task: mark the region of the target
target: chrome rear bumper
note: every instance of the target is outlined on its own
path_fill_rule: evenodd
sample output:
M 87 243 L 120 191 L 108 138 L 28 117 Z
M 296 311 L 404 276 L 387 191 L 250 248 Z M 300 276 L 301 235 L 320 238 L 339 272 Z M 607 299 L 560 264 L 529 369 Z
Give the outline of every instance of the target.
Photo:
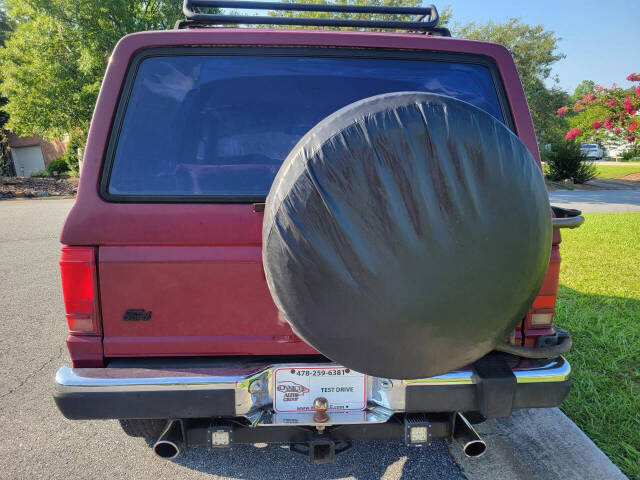
M 156 367 L 59 368 L 55 381 L 55 400 L 62 413 L 71 419 L 182 418 L 244 417 L 255 425 L 294 424 L 313 425 L 312 414 L 298 413 L 279 419 L 270 412 L 273 401 L 273 373 L 277 368 L 308 365 L 304 364 L 236 364 L 225 361 L 197 367 L 175 366 L 167 359 L 166 364 Z M 367 410 L 350 415 L 336 415 L 326 424 L 367 423 L 386 422 L 394 413 L 413 412 L 431 412 L 480 411 L 485 417 L 508 416 L 513 409 L 557 406 L 564 398 L 570 389 L 571 371 L 569 363 L 562 357 L 550 360 L 530 360 L 499 357 L 483 364 L 477 362 L 472 366 L 435 377 L 415 380 L 398 380 L 366 376 Z

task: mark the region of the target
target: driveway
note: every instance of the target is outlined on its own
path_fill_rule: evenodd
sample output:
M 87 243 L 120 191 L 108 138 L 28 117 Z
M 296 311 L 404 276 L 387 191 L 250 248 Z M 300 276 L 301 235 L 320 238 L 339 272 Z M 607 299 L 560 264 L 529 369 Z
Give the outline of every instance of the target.
M 333 465 L 311 466 L 306 458 L 292 454 L 279 446 L 238 446 L 231 452 L 211 453 L 203 448 L 197 448 L 171 462 L 156 458 L 144 440 L 126 437 L 116 421 L 91 421 L 73 422 L 65 419 L 57 410 L 51 396 L 55 371 L 61 365 L 69 363 L 65 345 L 66 325 L 62 304 L 58 266 L 59 245 L 58 236 L 65 217 L 73 200 L 0 201 L 0 372 L 0 428 L 5 438 L 0 445 L 0 479 L 96 479 L 100 478 L 147 479 L 215 479 L 219 478 L 299 480 L 308 478 L 415 479 L 464 480 L 462 474 L 442 442 L 423 448 L 409 448 L 397 440 L 355 445 L 353 450 L 339 457 Z
M 627 212 L 640 211 L 640 190 L 574 190 L 570 191 L 558 190 L 549 192 L 549 197 L 552 204 L 560 207 L 576 209 L 580 210 L 584 213 L 594 213 Z
M 212 453 L 203 448 L 196 448 L 172 461 L 157 459 L 144 440 L 126 437 L 116 421 L 68 421 L 58 412 L 52 399 L 54 373 L 58 367 L 69 362 L 64 342 L 67 330 L 63 310 L 57 261 L 59 253 L 58 234 L 73 200 L 0 201 L 0 372 L 0 428 L 5 438 L 0 444 L 0 479 L 118 479 L 263 479 L 414 479 L 465 480 L 460 469 L 442 441 L 423 448 L 409 448 L 399 441 L 383 441 L 356 444 L 351 451 L 338 457 L 332 465 L 311 466 L 306 458 L 292 454 L 282 447 L 272 445 L 238 446 L 230 452 Z M 484 457 L 469 462 L 454 443 L 450 448 L 464 469 L 467 480 L 526 479 L 543 478 L 551 480 L 587 480 L 624 478 L 616 467 L 557 409 L 530 412 L 518 412 L 508 419 L 486 422 L 479 427 L 490 449 Z

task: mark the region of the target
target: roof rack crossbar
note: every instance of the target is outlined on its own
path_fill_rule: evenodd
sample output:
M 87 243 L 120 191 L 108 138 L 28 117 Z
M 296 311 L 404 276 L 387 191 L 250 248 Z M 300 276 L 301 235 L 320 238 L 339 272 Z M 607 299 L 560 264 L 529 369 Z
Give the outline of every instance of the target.
M 188 21 L 200 24 L 261 24 L 336 27 L 372 28 L 389 29 L 402 29 L 418 31 L 429 31 L 435 29 L 439 21 L 439 16 L 435 6 L 417 7 L 364 6 L 356 5 L 310 4 L 225 0 L 184 0 L 183 11 Z M 271 16 L 251 16 L 202 13 L 200 8 L 222 8 L 285 11 L 304 11 L 317 12 L 416 15 L 425 19 L 420 21 L 335 19 L 311 18 L 298 18 Z

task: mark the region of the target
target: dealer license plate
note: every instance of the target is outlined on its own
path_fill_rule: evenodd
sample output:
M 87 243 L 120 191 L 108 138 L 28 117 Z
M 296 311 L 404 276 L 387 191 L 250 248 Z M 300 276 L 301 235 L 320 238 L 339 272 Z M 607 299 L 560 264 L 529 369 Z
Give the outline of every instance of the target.
M 363 410 L 366 406 L 366 379 L 365 375 L 341 366 L 327 366 L 301 367 L 291 366 L 276 369 L 273 376 L 274 410 L 281 413 L 302 412 L 313 411 L 313 403 L 316 398 L 323 397 L 327 399 L 329 406 L 328 411 L 346 411 Z

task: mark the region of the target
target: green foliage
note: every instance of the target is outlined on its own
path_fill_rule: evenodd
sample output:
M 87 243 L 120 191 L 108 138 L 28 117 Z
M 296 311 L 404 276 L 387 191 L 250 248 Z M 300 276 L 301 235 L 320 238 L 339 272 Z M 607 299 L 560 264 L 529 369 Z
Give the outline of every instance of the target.
M 544 145 L 553 143 L 563 139 L 570 125 L 568 121 L 565 117 L 549 114 L 566 104 L 567 100 L 570 98 L 567 92 L 555 87 L 551 88 L 547 88 L 541 79 L 535 79 L 525 91 L 527 98 L 539 145 Z
M 0 92 L 11 99 L 4 109 L 10 114 L 8 128 L 19 134 L 39 134 L 48 139 L 66 133 L 85 136 L 108 57 L 118 39 L 130 32 L 168 28 L 181 16 L 179 0 L 82 0 L 5 0 L 7 10 L 17 26 L 7 42 L 5 49 L 0 49 L 0 71 L 5 80 L 0 86 Z M 513 55 L 521 76 L 538 136 L 543 144 L 555 139 L 567 128 L 567 120 L 548 112 L 567 102 L 566 94 L 560 90 L 545 88 L 544 80 L 549 77 L 552 64 L 563 56 L 557 52 L 557 36 L 540 25 L 527 25 L 516 18 L 504 23 L 471 24 L 453 27 L 459 37 L 493 41 L 505 45 Z M 323 12 L 270 12 L 270 15 L 291 17 L 308 16 L 319 18 L 387 19 L 403 17 L 383 15 L 334 14 Z M 421 0 L 337 0 L 338 4 L 408 6 L 422 6 Z M 450 24 L 453 12 L 448 6 L 440 12 L 442 27 Z M 329 0 L 308 0 L 313 3 L 326 4 Z
M 626 89 L 619 88 L 615 84 L 610 88 L 605 88 L 599 85 L 594 85 L 592 92 L 588 92 L 574 102 L 557 110 L 558 117 L 562 116 L 567 117 L 572 128 L 566 135 L 567 140 L 579 139 L 583 141 L 628 144 L 640 144 L 640 120 L 636 114 L 640 107 L 640 85 Z M 626 79 L 635 82 L 640 82 L 640 75 L 632 74 Z
M 31 173 L 30 177 L 46 177 L 50 176 L 50 174 L 48 170 L 44 169 L 42 170 Z
M 505 46 L 513 56 L 525 89 L 537 79 L 545 79 L 550 76 L 553 63 L 565 57 L 563 54 L 557 53 L 557 44 L 560 39 L 555 36 L 555 32 L 545 30 L 544 25 L 531 25 L 524 23 L 519 19 L 514 18 L 505 23 L 499 23 L 489 22 L 485 24 L 470 23 L 461 27 L 454 29 L 456 35 L 465 38 L 491 41 Z
M 6 0 L 5 5 L 16 26 L 0 53 L 0 71 L 3 78 L 0 93 L 10 99 L 5 108 L 10 117 L 7 128 L 20 135 L 38 134 L 46 138 L 56 138 L 66 133 L 86 135 L 93 109 L 110 53 L 119 39 L 126 34 L 137 31 L 169 28 L 181 15 L 181 2 L 173 0 L 82 0 Z
M 550 180 L 559 181 L 572 178 L 575 183 L 582 184 L 590 180 L 596 176 L 597 168 L 592 162 L 588 161 L 586 157 L 580 150 L 580 144 L 573 142 L 559 141 L 551 144 L 551 150 L 542 152 L 543 160 L 547 165 L 548 172 L 546 175 Z
M 342 19 L 365 20 L 400 20 L 405 21 L 413 19 L 413 15 L 373 14 L 334 13 L 328 12 L 305 12 L 283 11 L 269 11 L 269 15 L 275 17 L 298 18 L 303 17 L 321 19 Z M 389 6 L 418 7 L 422 6 L 422 0 L 338 0 L 334 2 L 327 0 L 306 0 L 301 3 L 318 4 L 328 4 L 370 6 Z M 446 26 L 451 18 L 451 10 L 448 6 L 439 12 L 440 16 L 440 21 L 439 26 Z M 278 26 L 278 28 L 301 29 L 317 29 L 320 27 L 290 26 Z M 338 30 L 349 29 L 343 27 L 324 27 L 327 29 Z M 300 0 L 283 0 L 283 3 L 300 3 Z M 386 28 L 379 31 L 391 31 Z
M 0 176 L 9 176 L 15 174 L 13 164 L 9 159 L 8 151 L 9 151 L 8 147 L 4 133 L 0 129 Z
M 46 170 L 49 175 L 53 175 L 55 171 L 59 174 L 69 172 L 70 168 L 65 157 L 61 156 L 54 159 L 46 166 Z
M 4 131 L 4 127 L 9 118 L 3 108 L 9 100 L 5 97 L 0 96 L 0 175 L 8 175 L 11 169 L 8 152 L 8 143 L 5 136 Z
M 546 87 L 544 81 L 550 77 L 553 64 L 565 56 L 557 51 L 559 39 L 553 31 L 545 30 L 544 25 L 530 25 L 514 18 L 505 23 L 489 22 L 483 25 L 473 22 L 463 26 L 455 25 L 452 29 L 455 35 L 460 37 L 494 42 L 505 46 L 511 53 L 518 69 L 528 102 L 539 143 L 544 144 L 558 140 L 567 130 L 567 120 L 550 114 L 550 109 L 556 109 L 567 103 L 570 99 L 567 93 L 555 87 L 550 89 Z
M 8 99 L 5 97 L 0 96 L 0 132 L 4 127 L 4 126 L 8 120 L 9 116 L 8 115 L 3 109 L 4 106 L 8 103 Z
M 576 88 L 571 96 L 571 100 L 576 101 L 582 98 L 589 93 L 594 93 L 595 82 L 588 80 L 583 80 Z
M 640 283 L 638 279 L 638 266 L 640 262 L 640 213 L 585 214 L 586 221 L 580 228 L 563 230 L 561 248 L 562 260 L 555 323 L 571 332 L 574 346 L 567 356 L 572 368 L 573 386 L 561 408 L 630 479 L 640 480 L 640 382 Z
M 625 162 L 634 161 L 640 160 L 640 144 L 636 144 L 635 146 L 629 149 L 622 153 L 621 159 Z
M 12 173 L 13 167 L 8 154 L 8 144 L 4 132 L 4 127 L 8 120 L 9 116 L 3 107 L 7 104 L 8 99 L 0 94 L 0 175 L 8 175 Z M 3 8 L 1 0 L 0 1 L 0 48 L 4 45 L 5 40 L 12 29 L 12 23 Z M 0 71 L 0 84 L 2 81 L 2 76 Z
M 84 137 L 73 136 L 66 145 L 67 149 L 64 155 L 58 158 L 63 160 L 67 166 L 67 170 L 70 174 L 75 175 L 79 175 L 80 164 L 79 166 L 80 160 L 78 156 L 78 149 L 83 148 L 86 140 Z
M 5 79 L 0 87 L 2 94 L 10 99 L 6 107 L 10 117 L 7 127 L 15 133 L 24 136 L 35 134 L 50 138 L 58 137 L 69 131 L 87 129 L 95 97 L 92 93 L 93 89 L 99 85 L 99 81 L 93 73 L 79 71 L 80 54 L 79 47 L 82 41 L 78 33 L 63 27 L 49 17 L 41 15 L 25 23 L 19 24 L 6 43 L 6 47 L 0 53 L 0 65 Z
M 2 1 L 0 1 L 0 46 L 3 45 L 8 35 L 12 29 L 12 23 L 9 17 L 5 11 L 2 6 Z

